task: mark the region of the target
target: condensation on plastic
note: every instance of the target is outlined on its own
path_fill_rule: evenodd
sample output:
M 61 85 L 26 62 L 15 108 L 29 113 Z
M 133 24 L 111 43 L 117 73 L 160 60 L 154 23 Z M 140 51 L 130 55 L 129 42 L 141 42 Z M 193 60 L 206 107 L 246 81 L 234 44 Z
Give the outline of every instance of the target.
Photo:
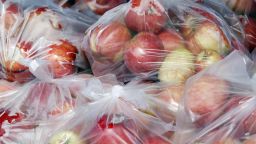
M 57 125 L 61 125 L 65 120 L 69 120 L 74 114 L 73 110 L 80 105 L 85 105 L 89 102 L 89 98 L 84 97 L 81 91 L 86 89 L 88 84 L 87 80 L 91 78 L 93 75 L 83 74 L 76 75 L 71 75 L 58 79 L 50 79 L 50 77 L 44 79 L 38 80 L 34 80 L 22 85 L 16 82 L 8 82 L 4 80 L 0 81 L 0 144 L 13 143 L 21 143 L 28 144 L 37 143 L 38 139 L 41 139 L 41 129 L 46 129 L 45 127 L 52 124 Z M 40 73 L 40 70 L 37 70 L 37 73 Z M 47 128 L 50 130 L 52 128 Z M 44 76 L 48 76 L 47 74 Z M 44 75 L 43 73 L 40 74 Z
M 32 1 L 14 0 L 4 2 L 1 7 L 1 26 L 0 30 L 1 34 L 0 61 L 2 69 L 1 77 L 13 81 L 23 82 L 28 81 L 34 78 L 31 71 L 28 70 L 33 60 L 35 60 L 39 63 L 46 63 L 51 71 L 51 75 L 56 78 L 59 78 L 76 72 L 78 67 L 84 69 L 88 68 L 88 64 L 86 63 L 86 59 L 80 48 L 84 33 L 90 24 L 85 21 L 78 20 L 83 18 L 79 16 L 80 14 L 70 10 L 64 10 L 57 6 L 47 1 Z
M 118 85 L 120 84 L 116 79 L 114 75 L 107 75 L 101 78 L 103 79 L 95 78 L 89 79 L 87 85 L 86 89 L 82 92 L 91 102 L 74 110 L 74 116 L 63 125 L 53 126 L 51 131 L 43 134 L 44 142 L 51 144 L 54 144 L 59 141 L 64 143 L 68 141 L 78 144 L 100 144 L 104 143 L 123 144 L 149 144 L 154 142 L 164 144 L 172 143 L 172 136 L 175 129 L 174 125 L 175 123 L 175 110 L 168 109 L 166 102 L 161 100 L 158 98 L 160 85 L 143 83 L 139 80 L 132 81 L 126 85 Z
M 175 143 L 180 144 L 198 144 L 196 143 L 205 144 L 249 144 L 248 139 L 253 139 L 253 135 L 256 133 L 255 122 L 256 99 L 255 98 L 256 91 L 255 87 L 256 81 L 255 76 L 251 72 L 253 66 L 255 70 L 255 63 L 242 53 L 238 51 L 234 51 L 222 61 L 215 64 L 208 69 L 203 71 L 192 77 L 186 82 L 184 94 L 180 104 L 179 111 L 177 112 L 176 123 Z
M 245 36 L 240 22 L 236 15 L 222 5 L 212 1 L 203 4 L 196 2 L 184 0 L 134 0 L 130 2 L 117 7 L 107 12 L 91 27 L 88 30 L 84 40 L 83 46 L 92 68 L 94 75 L 99 76 L 111 73 L 116 75 L 120 81 L 126 82 L 136 76 L 143 79 L 166 82 L 179 85 L 184 83 L 186 79 L 211 64 L 222 59 L 234 49 L 239 49 L 247 53 L 247 51 L 242 44 Z

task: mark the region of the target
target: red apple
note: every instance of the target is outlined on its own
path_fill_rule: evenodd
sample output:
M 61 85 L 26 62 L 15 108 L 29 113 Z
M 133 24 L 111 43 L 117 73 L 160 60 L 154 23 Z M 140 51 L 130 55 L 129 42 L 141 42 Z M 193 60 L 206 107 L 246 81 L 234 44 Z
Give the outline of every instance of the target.
M 91 10 L 95 13 L 99 15 L 102 15 L 107 11 L 123 3 L 127 2 L 127 0 L 84 0 L 85 2 Z
M 132 36 L 131 35 L 131 34 L 126 26 L 119 22 L 113 22 L 109 24 L 104 26 L 99 26 L 92 30 L 89 40 L 90 48 L 95 57 L 101 60 L 120 61 L 123 59 L 123 55 L 125 48 L 124 46 L 126 42 L 130 40 Z
M 150 136 L 152 137 L 148 137 L 144 139 L 144 144 L 171 144 L 171 143 L 167 141 L 160 137 L 154 136 Z
M 246 44 L 250 51 L 254 49 L 255 47 L 256 49 L 256 20 L 251 18 L 249 18 L 245 23 L 245 27 L 244 31 L 245 29 L 246 39 Z
M 123 125 L 123 121 L 116 123 L 108 119 L 110 117 L 104 116 L 98 121 L 97 129 L 99 129 L 99 131 L 97 131 L 97 135 L 98 134 L 95 139 L 92 140 L 92 143 L 97 144 L 103 144 L 107 142 L 108 143 L 115 144 L 119 144 L 123 143 L 128 144 L 132 144 L 137 143 L 137 137 L 135 136 L 136 134 L 132 132 L 133 130 L 126 128 L 124 124 Z M 109 121 L 111 122 L 108 122 Z
M 204 22 L 198 25 L 196 30 L 195 31 L 191 36 L 188 41 L 189 41 L 189 49 L 191 50 L 193 54 L 198 54 L 202 51 L 200 50 L 213 50 L 217 52 L 222 56 L 224 56 L 228 54 L 231 50 L 231 48 L 227 38 L 224 33 L 219 26 L 212 22 L 206 21 L 204 21 Z
M 66 40 L 60 40 L 60 43 L 58 44 L 54 44 L 48 47 L 51 49 L 49 50 L 47 55 L 45 59 L 46 59 L 49 61 L 49 65 L 52 71 L 55 78 L 59 78 L 70 74 L 74 73 L 75 69 L 74 63 L 76 59 L 76 55 L 78 54 L 78 51 L 76 47 Z
M 50 138 L 49 143 L 50 144 L 87 144 L 87 143 L 82 141 L 79 136 L 79 134 L 77 134 L 71 131 L 64 131 L 60 132 L 56 134 L 55 134 Z
M 186 92 L 184 93 L 186 94 L 185 101 L 185 105 L 188 110 L 196 116 L 194 117 L 199 117 L 198 120 L 199 125 L 211 122 L 213 120 L 219 116 L 222 107 L 225 103 L 229 95 L 229 84 L 224 80 L 212 75 L 205 75 L 201 77 L 194 80 L 195 81 L 188 83 L 190 84 Z
M 184 47 L 184 41 L 180 34 L 175 31 L 176 30 L 171 29 L 167 29 L 165 30 L 158 35 L 162 42 L 165 50 L 166 50 L 170 52 L 176 49 L 176 48 L 183 47 Z
M 167 15 L 165 14 L 165 10 L 158 0 L 142 0 L 138 1 L 134 0 L 130 3 L 132 3 L 132 5 L 128 10 L 125 16 L 125 22 L 128 28 L 134 31 L 139 32 L 145 31 L 149 32 L 158 33 L 164 27 L 167 22 Z
M 195 67 L 194 62 L 195 58 L 193 54 L 188 50 L 185 48 L 177 48 L 169 54 L 166 57 L 162 63 L 162 64 L 159 70 L 158 77 L 161 82 L 165 82 L 176 85 L 181 84 L 183 84 L 190 76 L 194 74 L 195 70 Z
M 198 72 L 217 62 L 221 60 L 222 58 L 216 51 L 212 50 L 203 50 L 197 55 L 195 64 L 196 66 L 196 71 L 198 71 Z
M 125 63 L 129 70 L 134 73 L 137 74 L 141 73 L 145 73 L 157 70 L 160 66 L 160 61 L 161 63 L 164 57 L 166 55 L 162 52 L 164 48 L 162 43 L 160 39 L 155 34 L 148 32 L 142 32 L 138 34 L 137 34 L 131 41 L 126 44 L 125 49 L 127 49 L 124 56 Z

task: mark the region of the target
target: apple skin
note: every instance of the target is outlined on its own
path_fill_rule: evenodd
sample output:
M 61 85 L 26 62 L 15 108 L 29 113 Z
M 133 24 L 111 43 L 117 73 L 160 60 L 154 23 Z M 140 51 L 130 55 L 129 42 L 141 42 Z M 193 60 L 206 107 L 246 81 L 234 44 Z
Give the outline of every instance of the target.
M 71 131 L 63 131 L 61 132 L 60 132 L 52 136 L 49 141 L 49 144 L 65 144 L 63 143 L 68 144 L 87 144 L 83 142 L 82 141 L 79 137 L 79 135 Z
M 249 18 L 245 23 L 244 25 L 245 29 L 244 29 L 246 36 L 246 41 L 245 43 L 247 47 L 248 47 L 250 51 L 254 50 L 256 47 L 256 20 L 251 18 Z
M 139 33 L 129 42 L 125 46 L 127 50 L 124 55 L 124 59 L 125 63 L 129 70 L 135 74 L 146 73 L 154 71 L 158 69 L 160 65 L 159 63 L 162 62 L 163 59 L 165 55 L 163 52 L 164 47 L 161 41 L 158 37 L 158 36 L 152 33 L 148 32 L 142 32 L 140 33 Z
M 143 5 L 138 5 L 132 4 L 133 6 L 128 9 L 124 19 L 127 26 L 130 29 L 137 32 L 141 32 L 143 31 L 156 33 L 160 32 L 160 30 L 164 28 L 164 27 L 167 22 L 168 17 L 167 16 L 165 13 L 165 9 L 163 7 L 158 1 L 152 0 L 147 1 L 143 0 Z M 134 3 L 133 0 L 132 3 Z
M 99 15 L 102 15 L 109 10 L 123 3 L 127 2 L 127 0 L 84 0 L 84 1 L 93 12 Z
M 169 54 L 166 57 L 162 63 L 162 64 L 159 70 L 158 78 L 161 82 L 165 82 L 176 85 L 184 83 L 187 79 L 188 78 L 195 73 L 195 67 L 194 62 L 195 58 L 193 54 L 188 50 L 185 48 L 177 48 Z
M 221 56 L 225 56 L 231 51 L 231 47 L 226 36 L 225 37 L 224 33 L 215 23 L 207 21 L 202 22 L 204 23 L 199 24 L 199 25 L 195 31 L 188 40 L 189 42 L 189 47 L 188 47 L 192 52 L 195 55 L 200 53 L 203 49 L 209 50 L 214 50 L 220 54 Z
M 95 56 L 94 58 L 98 58 L 100 60 L 104 60 L 102 61 L 108 60 L 116 62 L 117 61 L 121 61 L 123 58 L 123 54 L 125 49 L 124 44 L 132 38 L 131 34 L 126 26 L 119 22 L 113 22 L 105 26 L 99 26 L 92 30 L 89 40 L 90 49 Z
M 160 137 L 154 136 L 155 137 L 152 136 L 150 137 L 148 137 L 144 139 L 144 144 L 171 144 L 171 143 L 164 140 Z
M 185 107 L 194 115 L 199 118 L 195 120 L 196 124 L 199 125 L 203 125 L 209 123 L 218 117 L 221 113 L 221 111 L 220 113 L 222 107 L 225 103 L 226 102 L 229 95 L 227 92 L 229 91 L 229 84 L 224 80 L 212 75 L 205 75 L 201 77 L 190 83 L 189 87 L 185 93 L 186 93 L 185 102 Z
M 222 58 L 216 51 L 212 50 L 203 50 L 197 55 L 195 63 L 196 67 L 196 71 L 198 72 L 204 69 L 217 62 L 221 60 Z
M 165 50 L 170 52 L 176 49 L 176 48 L 183 47 L 184 47 L 184 40 L 181 35 L 174 30 L 172 29 L 167 29 L 165 30 L 158 35 L 162 42 Z
M 74 63 L 76 59 L 76 55 L 78 54 L 78 51 L 76 47 L 66 40 L 60 40 L 60 44 L 54 44 L 50 46 L 49 45 L 49 50 L 47 55 L 45 59 L 47 59 L 49 62 L 49 66 L 51 69 L 53 73 L 54 78 L 59 78 L 64 76 L 69 75 L 75 72 L 75 68 Z

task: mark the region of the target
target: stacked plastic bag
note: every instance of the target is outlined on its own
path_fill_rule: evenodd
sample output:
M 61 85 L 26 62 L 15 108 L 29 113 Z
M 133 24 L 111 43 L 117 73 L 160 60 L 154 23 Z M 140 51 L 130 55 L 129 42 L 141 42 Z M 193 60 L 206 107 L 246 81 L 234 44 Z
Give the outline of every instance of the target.
M 240 17 L 219 1 L 169 0 L 109 0 L 53 1 L 7 0 L 0 3 L 0 62 L 1 66 L 0 83 L 0 144 L 169 144 L 251 144 L 256 143 L 256 113 L 256 103 L 255 52 L 249 54 L 248 37 L 248 32 Z

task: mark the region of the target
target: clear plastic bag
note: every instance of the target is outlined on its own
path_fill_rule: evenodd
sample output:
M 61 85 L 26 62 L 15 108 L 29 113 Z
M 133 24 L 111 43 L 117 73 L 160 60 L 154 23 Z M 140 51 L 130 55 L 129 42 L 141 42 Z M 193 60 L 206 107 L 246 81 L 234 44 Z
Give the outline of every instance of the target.
M 67 142 L 77 144 L 101 144 L 105 143 L 118 144 L 167 144 L 172 143 L 172 136 L 175 129 L 174 125 L 175 123 L 175 110 L 168 108 L 166 102 L 159 99 L 159 89 L 162 86 L 155 84 L 151 84 L 145 83 L 140 80 L 134 80 L 126 85 L 120 85 L 113 75 L 107 75 L 100 78 L 93 78 L 87 81 L 88 83 L 86 89 L 82 92 L 91 102 L 86 105 L 82 105 L 74 110 L 74 116 L 62 125 L 55 127 L 48 133 L 43 133 L 44 142 L 51 144 L 63 143 Z
M 175 143 L 180 144 L 195 144 L 199 143 L 206 144 L 245 144 L 248 139 L 252 139 L 253 135 L 256 133 L 255 120 L 256 101 L 255 96 L 255 78 L 251 70 L 254 66 L 254 62 L 250 60 L 247 56 L 238 51 L 234 51 L 222 61 L 192 77 L 186 82 L 184 94 L 183 98 L 181 100 L 179 110 L 177 113 L 176 121 L 177 127 L 175 137 Z
M 207 5 L 193 1 L 181 0 L 133 0 L 128 3 L 120 6 L 111 10 L 101 17 L 87 32 L 83 45 L 92 68 L 92 72 L 97 76 L 104 75 L 110 73 L 116 75 L 120 81 L 126 82 L 135 76 L 144 79 L 171 83 L 179 85 L 184 83 L 186 79 L 210 65 L 222 59 L 234 49 L 239 49 L 247 53 L 246 49 L 242 45 L 244 38 L 244 34 L 241 23 L 234 13 L 229 10 L 224 10 L 224 5 L 217 5 L 214 1 Z
M 0 91 L 0 143 L 2 144 L 11 143 L 9 144 L 16 143 L 29 144 L 36 143 L 41 136 L 40 130 L 49 125 L 53 123 L 57 123 L 57 125 L 61 125 L 62 122 L 64 122 L 73 116 L 74 112 L 72 111 L 79 105 L 86 105 L 89 101 L 89 99 L 83 96 L 81 91 L 85 89 L 87 85 L 87 80 L 92 77 L 92 75 L 86 74 L 72 75 L 57 79 L 51 79 L 47 73 L 43 70 L 37 69 L 36 72 L 44 78 L 40 80 L 36 79 L 22 85 L 18 83 L 1 80 Z
M 41 61 L 41 63 L 48 63 L 49 68 L 53 77 L 58 78 L 77 72 L 78 67 L 84 69 L 88 68 L 85 55 L 81 51 L 80 47 L 83 37 L 83 33 L 88 27 L 87 22 L 79 20 L 79 14 L 66 10 L 64 10 L 54 5 L 48 5 L 47 1 L 43 2 L 31 1 L 24 1 L 7 1 L 2 5 L 0 30 L 1 34 L 0 60 L 2 73 L 2 77 L 8 80 L 13 81 L 25 82 L 34 78 L 34 77 L 29 70 L 30 65 L 33 60 Z

